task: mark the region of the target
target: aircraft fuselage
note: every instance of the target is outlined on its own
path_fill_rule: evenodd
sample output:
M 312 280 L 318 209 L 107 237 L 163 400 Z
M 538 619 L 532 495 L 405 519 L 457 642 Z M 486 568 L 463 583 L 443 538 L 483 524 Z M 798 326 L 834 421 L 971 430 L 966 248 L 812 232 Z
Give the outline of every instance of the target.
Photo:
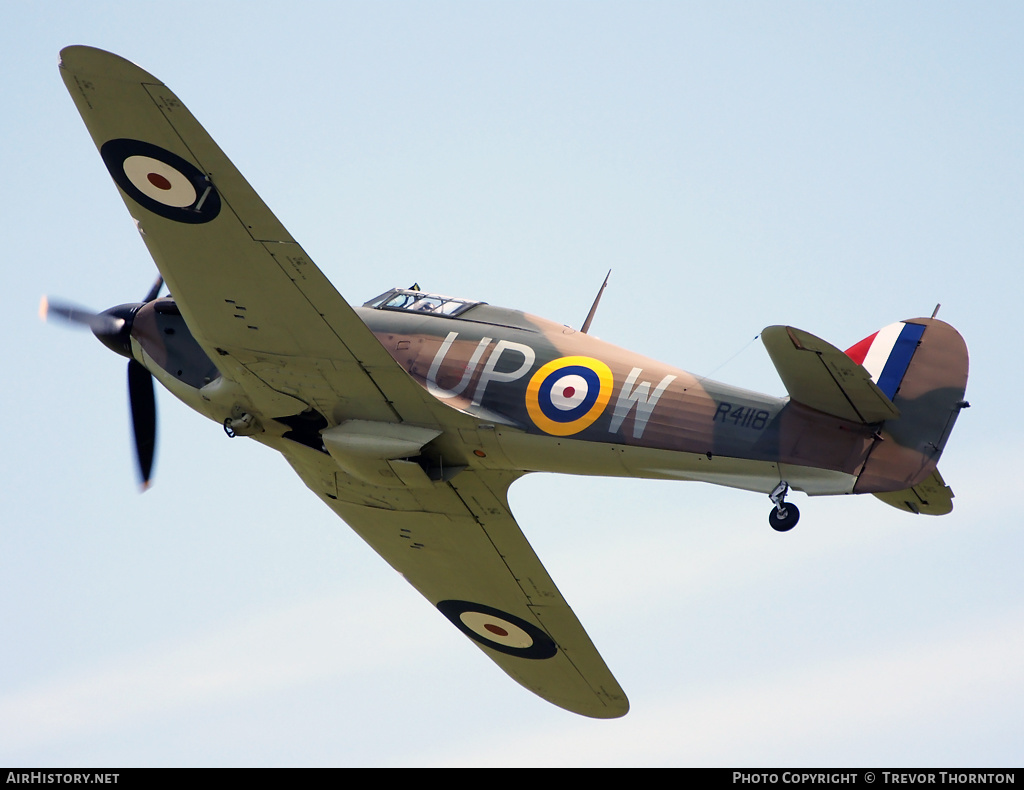
M 455 464 L 530 471 L 704 481 L 767 493 L 783 478 L 794 488 L 810 494 L 850 494 L 875 438 L 871 429 L 774 397 L 700 378 L 688 372 L 630 352 L 563 325 L 513 310 L 480 304 L 456 317 L 364 307 L 355 310 L 398 364 L 439 401 L 477 419 L 479 428 L 469 444 L 480 452 L 452 460 Z M 210 418 L 222 423 L 226 403 L 234 394 L 220 392 L 216 368 L 189 333 L 172 299 L 155 300 L 138 312 L 132 334 L 144 352 L 141 359 L 175 395 Z M 267 430 L 280 415 L 259 415 L 258 422 Z

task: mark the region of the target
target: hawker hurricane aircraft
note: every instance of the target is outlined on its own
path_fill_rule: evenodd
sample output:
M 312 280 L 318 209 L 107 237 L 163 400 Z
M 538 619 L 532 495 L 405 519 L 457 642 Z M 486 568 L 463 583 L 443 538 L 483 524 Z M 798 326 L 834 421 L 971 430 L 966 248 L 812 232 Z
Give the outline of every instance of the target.
M 141 477 L 148 484 L 156 436 L 152 376 L 181 401 L 222 426 L 229 436 L 247 436 L 280 452 L 312 491 L 515 681 L 555 704 L 584 715 L 612 719 L 628 712 L 627 698 L 518 527 L 507 502 L 508 486 L 529 471 L 700 481 L 762 492 L 771 498 L 770 526 L 785 532 L 797 522 L 798 510 L 784 498 L 791 489 L 813 495 L 870 493 L 906 512 L 939 515 L 950 511 L 952 494 L 935 467 L 965 398 L 968 352 L 958 332 L 932 316 L 893 323 L 844 352 L 809 333 L 783 325 L 766 328 L 760 335 L 789 395 L 776 398 L 717 383 L 604 343 L 580 331 L 512 309 L 410 289 L 392 289 L 358 307 L 349 306 L 175 95 L 153 76 L 118 56 L 77 45 L 61 51 L 61 75 L 171 294 L 160 298 L 160 279 L 143 301 L 96 313 L 52 303 L 48 312 L 87 326 L 111 349 L 128 358 L 129 391 Z

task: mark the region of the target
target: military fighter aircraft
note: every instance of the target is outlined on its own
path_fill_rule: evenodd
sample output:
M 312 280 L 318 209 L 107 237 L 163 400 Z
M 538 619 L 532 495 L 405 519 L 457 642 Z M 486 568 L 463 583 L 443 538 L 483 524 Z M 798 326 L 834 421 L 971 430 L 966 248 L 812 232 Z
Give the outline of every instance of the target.
M 552 703 L 586 716 L 612 719 L 628 712 L 627 698 L 520 530 L 508 507 L 507 489 L 519 476 L 536 471 L 709 482 L 768 494 L 772 503 L 769 522 L 779 532 L 793 528 L 800 514 L 785 498 L 791 488 L 813 496 L 869 493 L 907 512 L 939 515 L 952 510 L 952 494 L 935 467 L 964 402 L 969 355 L 960 334 L 933 316 L 893 323 L 844 352 L 805 331 L 772 325 L 760 334 L 789 394 L 772 397 L 717 383 L 599 341 L 582 330 L 473 300 L 396 287 L 354 309 L 337 292 L 177 97 L 156 78 L 121 57 L 78 45 L 61 51 L 60 73 L 172 296 L 159 297 L 160 279 L 142 301 L 95 313 L 55 303 L 48 312 L 89 327 L 103 343 L 128 359 L 129 391 L 141 478 L 149 483 L 156 434 L 152 376 L 186 404 L 221 425 L 229 436 L 247 436 L 280 452 L 312 491 L 512 678 Z

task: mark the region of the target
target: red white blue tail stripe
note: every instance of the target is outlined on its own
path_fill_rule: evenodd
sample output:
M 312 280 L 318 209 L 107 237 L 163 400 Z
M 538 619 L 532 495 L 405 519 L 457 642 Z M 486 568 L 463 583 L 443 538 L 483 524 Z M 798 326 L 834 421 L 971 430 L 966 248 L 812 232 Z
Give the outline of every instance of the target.
M 926 328 L 924 325 L 899 322 L 882 329 L 851 347 L 845 353 L 869 372 L 873 381 L 889 399 L 893 399 L 901 383 Z

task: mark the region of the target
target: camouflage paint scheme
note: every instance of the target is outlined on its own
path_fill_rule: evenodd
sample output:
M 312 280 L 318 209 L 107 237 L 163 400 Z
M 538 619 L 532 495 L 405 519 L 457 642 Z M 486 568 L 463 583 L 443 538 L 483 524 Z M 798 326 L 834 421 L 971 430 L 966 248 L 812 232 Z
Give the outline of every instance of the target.
M 500 445 L 515 469 L 538 471 L 701 480 L 767 492 L 782 479 L 810 495 L 901 491 L 919 484 L 932 474 L 965 392 L 967 364 L 966 348 L 954 329 L 936 319 L 914 319 L 931 330 L 915 355 L 915 370 L 929 370 L 929 379 L 910 375 L 896 400 L 917 417 L 910 429 L 906 415 L 881 429 L 878 424 L 853 421 L 826 414 L 786 398 L 773 397 L 708 380 L 611 345 L 564 326 L 525 313 L 481 304 L 452 317 L 364 308 L 357 311 L 384 346 L 411 376 L 444 402 L 466 412 L 495 420 Z M 583 358 L 607 365 L 607 401 L 595 403 L 588 426 L 551 424 L 529 409 L 539 398 L 529 387 L 549 367 Z
M 792 397 L 780 399 L 713 382 L 597 340 L 577 330 L 513 310 L 397 289 L 355 309 L 347 304 L 175 95 L 156 78 L 120 57 L 87 47 L 62 50 L 61 74 L 172 295 L 116 309 L 130 338 L 118 351 L 143 366 L 179 399 L 226 429 L 280 451 L 308 486 L 504 671 L 530 690 L 567 710 L 604 719 L 627 713 L 627 698 L 518 527 L 508 507 L 507 489 L 527 471 L 705 481 L 768 493 L 783 483 L 812 495 L 872 492 L 909 513 L 948 513 L 952 496 L 935 467 L 963 401 L 967 377 L 967 350 L 957 331 L 936 319 L 912 319 L 876 333 L 897 345 L 872 355 L 873 335 L 846 353 L 792 327 L 768 327 L 761 336 Z M 897 344 L 907 331 L 914 342 Z

